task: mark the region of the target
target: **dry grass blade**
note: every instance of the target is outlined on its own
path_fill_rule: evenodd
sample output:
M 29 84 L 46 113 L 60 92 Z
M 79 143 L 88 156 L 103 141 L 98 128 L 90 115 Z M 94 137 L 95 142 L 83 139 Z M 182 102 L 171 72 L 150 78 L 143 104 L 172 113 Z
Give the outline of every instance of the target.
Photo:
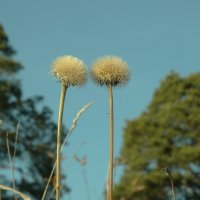
M 47 199 L 48 200 L 50 200 L 53 195 L 55 191 L 55 187 L 54 187 L 49 196 Z
M 85 167 L 87 163 L 87 156 L 84 156 L 81 160 L 75 153 L 74 158 L 74 159 L 78 162 L 82 169 L 83 178 L 86 191 L 87 195 L 87 199 L 89 200 L 93 199 L 91 197 L 89 186 L 87 175 Z
M 93 199 L 91 197 L 89 186 L 87 175 L 86 171 L 85 166 L 82 166 L 82 171 L 84 182 L 86 189 L 87 195 L 87 199 L 89 200 Z
M 0 189 L 10 191 L 14 193 L 19 195 L 19 196 L 25 200 L 31 200 L 28 196 L 23 193 L 11 188 L 0 184 Z
M 171 173 L 167 167 L 166 169 L 166 173 L 168 176 L 170 180 L 171 184 L 172 191 L 173 199 L 176 200 L 176 196 L 174 184 L 173 179 Z
M 10 170 L 12 178 L 13 185 L 13 189 L 15 189 L 16 188 L 14 176 L 14 166 L 11 156 L 9 144 L 9 136 L 8 138 L 9 133 L 7 131 L 6 137 L 6 141 L 7 147 L 8 155 L 10 166 Z M 16 194 L 15 196 L 15 200 L 17 200 Z
M 15 143 L 13 157 L 12 161 L 13 169 L 14 169 L 15 161 L 17 147 L 18 135 L 19 133 L 20 123 L 18 123 L 17 126 L 15 138 Z M 13 179 L 14 177 L 14 170 L 13 171 Z
M 69 136 L 76 126 L 79 118 L 84 111 L 90 106 L 94 103 L 92 102 L 89 103 L 82 108 L 77 114 L 73 121 L 71 126 L 67 134 L 61 147 L 61 153 L 63 149 L 65 144 L 66 144 L 67 140 L 68 140 Z M 44 200 L 46 193 L 52 177 L 56 166 L 56 162 L 55 162 L 49 178 L 46 186 L 41 200 Z
M 61 147 L 61 153 L 63 149 L 65 144 L 66 144 L 67 140 L 68 140 L 69 136 L 76 126 L 79 118 L 83 113 L 84 111 L 88 109 L 88 107 L 92 105 L 94 103 L 92 102 L 89 103 L 82 108 L 77 114 L 73 121 L 71 126 L 67 134 Z
M 73 155 L 66 166 L 66 169 L 68 169 L 72 163 L 74 159 L 74 157 Z M 84 142 L 80 143 L 80 144 L 77 149 L 76 149 L 74 154 L 77 154 L 80 149 L 81 148 L 84 143 L 85 145 L 85 142 Z
M 69 130 L 67 135 L 68 135 L 73 131 L 77 124 L 79 118 L 86 109 L 94 103 L 92 102 L 89 103 L 82 108 L 77 114 L 72 123 L 72 125 Z M 67 140 L 67 138 L 65 138 L 64 143 L 62 144 L 65 144 L 67 142 L 65 140 Z M 64 145 L 61 146 L 63 147 Z
M 68 169 L 74 159 L 74 157 L 72 157 L 68 163 L 68 164 L 65 169 Z M 47 200 L 50 200 L 53 195 L 53 194 L 55 191 L 55 186 L 52 191 L 48 197 Z M 76 153 L 75 154 L 79 151 L 81 147 L 84 143 L 81 143 L 78 147 L 76 151 L 75 150 Z M 51 172 L 53 173 L 53 171 Z M 52 175 L 53 175 L 54 174 L 52 174 Z M 51 179 L 50 178 L 50 180 L 51 180 Z M 69 195 L 68 194 L 68 196 L 69 196 Z

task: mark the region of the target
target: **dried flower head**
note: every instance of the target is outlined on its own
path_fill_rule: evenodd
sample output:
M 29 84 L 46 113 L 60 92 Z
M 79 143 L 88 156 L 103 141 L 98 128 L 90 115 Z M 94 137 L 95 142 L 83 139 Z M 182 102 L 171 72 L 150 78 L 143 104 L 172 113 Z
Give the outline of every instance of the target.
M 63 57 L 59 57 L 53 61 L 52 68 L 52 75 L 56 77 L 60 81 L 68 87 L 71 86 L 82 85 L 85 83 L 86 79 L 86 74 L 87 74 L 84 62 L 81 60 L 75 57 L 71 56 L 61 56 Z
M 129 73 L 128 64 L 120 58 L 116 56 L 106 56 L 95 60 L 97 61 L 93 63 L 91 73 L 93 80 L 97 82 L 97 83 L 101 85 L 114 86 L 119 85 L 123 85 L 128 81 L 129 77 Z

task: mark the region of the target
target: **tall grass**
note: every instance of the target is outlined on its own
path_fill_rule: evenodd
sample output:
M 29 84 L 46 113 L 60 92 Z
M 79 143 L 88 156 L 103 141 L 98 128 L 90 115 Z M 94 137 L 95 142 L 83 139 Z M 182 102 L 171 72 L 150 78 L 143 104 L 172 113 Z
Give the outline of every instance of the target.
M 73 120 L 72 124 L 69 129 L 68 133 L 67 133 L 62 145 L 60 150 L 60 154 L 62 152 L 65 145 L 70 135 L 75 128 L 78 122 L 79 118 L 93 103 L 94 102 L 91 102 L 89 103 L 82 108 L 77 114 L 75 118 Z M 50 175 L 46 186 L 41 200 L 44 200 L 45 197 L 48 189 L 48 187 L 52 178 L 54 172 L 56 167 L 57 162 L 55 162 L 52 170 Z

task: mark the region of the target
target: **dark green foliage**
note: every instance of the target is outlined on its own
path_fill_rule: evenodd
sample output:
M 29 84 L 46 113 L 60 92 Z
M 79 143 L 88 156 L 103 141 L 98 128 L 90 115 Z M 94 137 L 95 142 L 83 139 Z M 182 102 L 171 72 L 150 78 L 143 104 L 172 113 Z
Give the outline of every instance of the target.
M 16 189 L 32 197 L 32 199 L 41 199 L 41 197 L 55 161 L 56 143 L 56 138 L 57 126 L 52 120 L 52 111 L 42 103 L 43 98 L 39 96 L 23 99 L 21 85 L 20 81 L 16 77 L 16 73 L 23 68 L 20 63 L 13 60 L 12 57 L 15 52 L 9 44 L 8 39 L 5 33 L 2 25 L 0 25 L 0 118 L 3 122 L 3 126 L 0 129 L 0 184 L 4 184 L 8 186 L 12 186 L 11 176 L 8 177 L 8 173 L 4 173 L 9 171 L 9 165 L 8 154 L 6 144 L 6 133 L 9 133 L 9 140 L 11 155 L 13 155 L 16 130 L 17 124 L 20 124 L 15 163 L 16 185 Z M 5 197 L 2 199 L 10 199 L 5 192 L 1 195 Z M 50 191 L 52 190 L 53 184 L 50 184 Z M 68 191 L 68 187 L 64 187 L 64 191 Z
M 172 175 L 174 182 L 178 199 L 185 200 L 187 199 L 194 200 L 200 199 L 200 73 L 193 74 L 185 78 L 180 77 L 177 73 L 170 73 L 165 80 L 161 82 L 160 88 L 156 91 L 152 101 L 146 111 L 139 118 L 127 122 L 124 135 L 124 142 L 122 150 L 122 157 L 126 162 L 123 176 L 115 188 L 115 200 L 161 200 L 172 199 L 171 187 L 169 178 L 164 172 L 164 168 L 168 167 Z

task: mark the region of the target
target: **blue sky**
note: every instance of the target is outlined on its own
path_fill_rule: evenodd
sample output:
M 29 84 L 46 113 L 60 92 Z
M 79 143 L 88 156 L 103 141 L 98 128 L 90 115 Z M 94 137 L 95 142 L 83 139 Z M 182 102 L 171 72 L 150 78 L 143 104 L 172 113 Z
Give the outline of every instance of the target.
M 119 153 L 122 145 L 123 131 L 126 119 L 132 119 L 138 116 L 145 110 L 161 80 L 172 70 L 177 72 L 184 76 L 200 71 L 200 60 L 199 56 L 200 48 L 200 0 L 194 0 L 111 0 L 47 0 L 35 1 L 19 0 L 15 1 L 7 0 L 0 0 L 0 21 L 4 26 L 9 37 L 12 45 L 17 51 L 16 59 L 23 63 L 25 68 L 19 75 L 23 82 L 24 97 L 40 94 L 45 97 L 45 102 L 54 112 L 54 119 L 57 120 L 57 116 L 60 90 L 60 85 L 49 75 L 51 62 L 58 56 L 65 55 L 72 55 L 84 60 L 89 69 L 92 62 L 101 55 L 118 55 L 128 62 L 131 72 L 131 79 L 126 87 L 114 89 L 115 123 L 115 156 Z M 66 147 L 65 152 L 66 159 L 63 163 L 63 171 L 68 175 L 67 182 L 72 189 L 71 200 L 87 200 L 87 195 L 85 189 L 80 166 L 74 161 L 67 167 L 69 161 L 81 143 L 86 142 L 77 153 L 79 157 L 87 155 L 88 161 L 86 168 L 92 199 L 101 199 L 108 167 L 109 153 L 109 134 L 108 96 L 106 88 L 97 87 L 89 79 L 87 84 L 80 88 L 70 88 L 67 94 L 64 118 L 64 123 L 68 128 L 76 114 L 87 102 L 94 101 L 93 105 L 88 109 L 80 119 L 78 125 L 68 141 L 70 145 Z

